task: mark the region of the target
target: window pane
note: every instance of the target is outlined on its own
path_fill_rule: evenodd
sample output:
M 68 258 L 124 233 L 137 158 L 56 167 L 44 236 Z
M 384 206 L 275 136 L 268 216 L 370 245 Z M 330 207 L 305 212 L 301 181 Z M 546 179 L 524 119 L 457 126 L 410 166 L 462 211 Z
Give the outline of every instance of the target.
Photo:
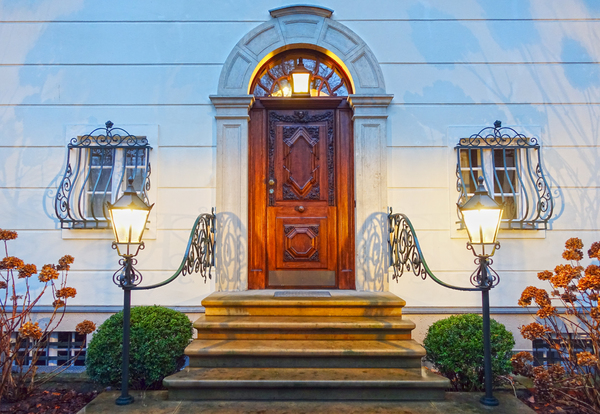
M 135 190 L 139 192 L 142 188 L 143 180 L 143 170 L 140 168 L 127 168 L 126 172 L 123 178 L 123 189 L 125 190 L 127 186 L 129 178 L 133 178 L 133 182 L 132 184 Z
M 461 149 L 460 152 L 460 159 L 461 167 L 465 168 L 471 166 L 472 168 L 481 167 L 481 151 L 474 149 L 469 150 Z M 468 158 L 470 154 L 470 159 Z
M 100 219 L 104 219 L 104 213 L 103 208 L 104 209 L 105 202 L 111 202 L 111 193 L 108 192 L 106 195 L 103 193 L 91 195 L 88 200 L 89 202 L 88 209 L 87 213 L 88 217 L 94 217 Z M 93 207 L 93 213 L 91 212 Z
M 503 206 L 503 212 L 502 219 L 516 219 L 518 218 L 516 205 L 514 197 L 510 196 L 504 196 L 504 203 L 501 196 L 496 196 L 495 201 L 499 204 Z
M 506 163 L 506 167 L 516 167 L 516 150 L 512 149 L 500 150 L 496 149 L 494 152 L 494 166 L 502 168 L 505 166 L 503 156 L 504 155 Z
M 512 194 L 513 192 L 517 192 L 517 185 L 516 170 L 509 170 L 497 169 L 496 172 L 498 180 L 494 180 L 494 192 L 497 193 Z M 497 184 L 499 180 L 500 185 Z M 512 182 L 512 188 L 510 187 Z
M 113 164 L 113 150 L 109 149 L 101 148 L 91 148 L 90 153 L 90 164 L 93 166 L 109 166 Z
M 95 192 L 103 192 L 111 187 L 111 168 L 92 168 L 90 172 L 90 178 L 88 184 L 88 190 Z
M 473 193 L 476 191 L 478 183 L 477 180 L 480 174 L 480 170 L 475 170 L 474 169 L 473 174 L 475 178 L 475 181 L 472 180 L 472 176 L 470 171 L 468 170 L 463 170 L 462 172 L 463 180 L 467 193 Z
M 125 153 L 126 166 L 143 166 L 145 163 L 145 159 L 146 151 L 143 149 L 127 149 Z

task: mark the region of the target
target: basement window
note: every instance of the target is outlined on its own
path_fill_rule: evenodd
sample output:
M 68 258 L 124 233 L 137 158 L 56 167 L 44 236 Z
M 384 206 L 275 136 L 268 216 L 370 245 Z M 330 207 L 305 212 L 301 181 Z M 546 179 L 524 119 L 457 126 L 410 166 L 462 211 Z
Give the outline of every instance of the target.
M 41 344 L 37 352 L 37 357 L 36 366 L 62 366 L 68 363 L 69 366 L 85 366 L 85 362 L 87 342 L 86 336 L 73 331 L 66 331 L 64 332 L 53 332 L 41 340 Z M 23 347 L 20 351 L 17 363 L 21 365 L 27 366 L 32 364 L 34 355 L 32 351 L 26 352 L 26 349 L 31 349 L 31 347 Z M 15 343 L 17 333 L 12 335 L 11 342 Z M 24 341 L 31 341 L 30 339 L 22 340 L 24 345 Z
M 554 203 L 540 163 L 540 147 L 537 138 L 523 135 L 511 128 L 501 127 L 500 121 L 496 121 L 494 127 L 485 128 L 478 133 L 459 140 L 459 144 L 455 147 L 457 159 L 457 189 L 459 193 L 457 205 L 462 205 L 474 194 L 479 176 L 483 178 L 489 193 L 504 209 L 501 228 L 510 229 L 531 230 L 546 229 L 553 212 Z M 456 209 L 460 224 L 460 212 Z

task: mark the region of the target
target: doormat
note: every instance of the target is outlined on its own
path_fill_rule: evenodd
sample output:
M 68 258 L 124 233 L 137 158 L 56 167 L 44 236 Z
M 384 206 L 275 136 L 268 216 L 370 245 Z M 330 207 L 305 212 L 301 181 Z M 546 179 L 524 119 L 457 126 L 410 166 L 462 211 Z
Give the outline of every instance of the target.
M 274 293 L 274 297 L 331 297 L 330 292 L 326 291 L 277 291 Z

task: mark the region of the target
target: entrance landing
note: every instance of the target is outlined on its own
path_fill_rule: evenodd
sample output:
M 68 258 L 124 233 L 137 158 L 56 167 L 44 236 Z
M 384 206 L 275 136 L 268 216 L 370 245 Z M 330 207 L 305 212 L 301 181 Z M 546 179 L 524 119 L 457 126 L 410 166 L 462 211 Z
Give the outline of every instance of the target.
M 238 292 L 214 292 L 202 301 L 207 316 L 243 315 L 284 316 L 402 316 L 402 309 L 407 304 L 404 300 L 388 292 L 361 292 L 350 290 L 320 290 L 310 291 L 270 290 L 251 290 Z

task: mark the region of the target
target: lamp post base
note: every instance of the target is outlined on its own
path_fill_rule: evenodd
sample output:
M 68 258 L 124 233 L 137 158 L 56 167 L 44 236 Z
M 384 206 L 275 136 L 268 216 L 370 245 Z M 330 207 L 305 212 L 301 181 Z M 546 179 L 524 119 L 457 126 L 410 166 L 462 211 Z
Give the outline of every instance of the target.
M 484 396 L 480 398 L 480 403 L 487 406 L 497 406 L 499 405 L 499 401 L 494 397 L 488 397 Z
M 121 396 L 116 399 L 115 402 L 116 405 L 126 405 L 130 404 L 134 402 L 134 398 L 132 396 L 128 395 L 126 396 Z

